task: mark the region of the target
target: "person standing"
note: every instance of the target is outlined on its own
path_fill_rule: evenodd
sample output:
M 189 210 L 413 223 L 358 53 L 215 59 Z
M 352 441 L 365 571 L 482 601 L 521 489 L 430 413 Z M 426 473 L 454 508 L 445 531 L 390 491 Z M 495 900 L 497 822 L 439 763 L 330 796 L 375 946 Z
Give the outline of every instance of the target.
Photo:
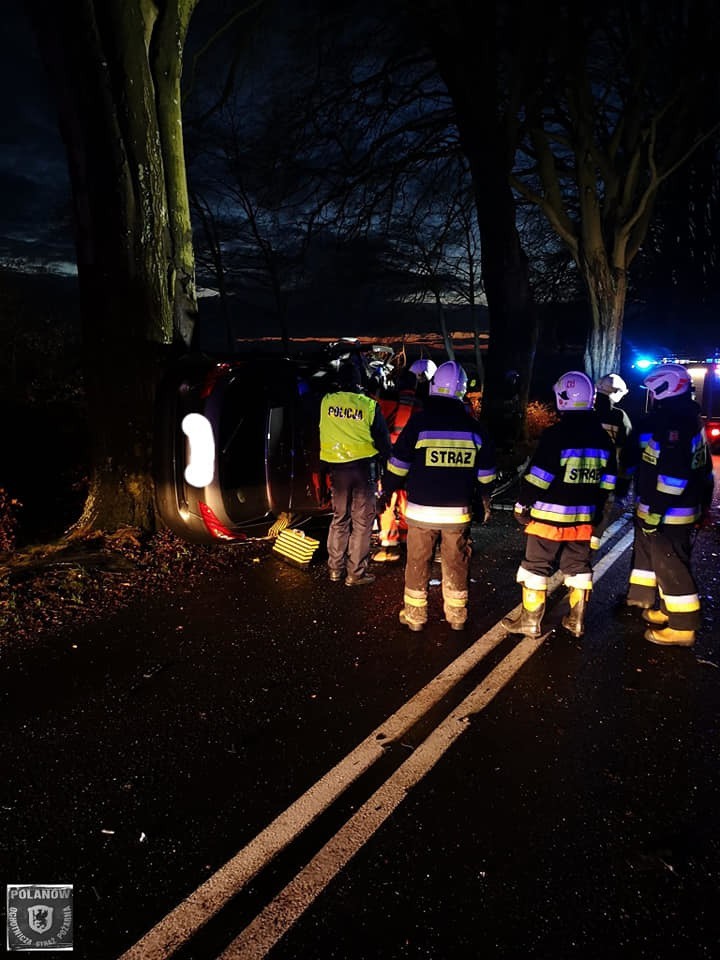
M 496 475 L 494 448 L 484 429 L 464 408 L 463 401 L 467 388 L 467 375 L 458 363 L 450 361 L 440 365 L 433 376 L 423 410 L 413 415 L 395 443 L 385 474 L 385 494 L 404 487 L 407 493 L 406 515 L 408 528 L 403 607 L 399 615 L 400 622 L 413 631 L 422 631 L 428 620 L 428 588 L 434 547 L 442 537 L 442 591 L 444 615 L 452 630 L 462 630 L 467 622 L 468 577 L 471 552 L 470 531 L 474 503 L 482 492 L 485 518 L 489 518 L 489 494 Z
M 591 380 L 581 371 L 569 371 L 561 376 L 553 388 L 561 419 L 543 432 L 523 478 L 514 514 L 526 534 L 525 554 L 515 578 L 522 586 L 522 605 L 519 614 L 504 618 L 501 625 L 509 632 L 534 637 L 541 636 L 548 581 L 557 568 L 562 572 L 568 592 L 569 612 L 562 620 L 562 625 L 576 637 L 583 636 L 587 604 L 592 587 L 591 540 L 593 525 L 602 514 L 605 501 L 614 488 L 616 479 L 616 459 L 614 446 L 594 409 L 595 389 Z
M 629 491 L 631 476 L 629 461 L 629 450 L 632 432 L 632 424 L 627 412 L 616 404 L 629 392 L 626 383 L 618 374 L 610 373 L 600 378 L 596 384 L 595 409 L 599 416 L 615 447 L 618 475 L 614 494 L 608 497 L 601 520 L 595 526 L 591 540 L 591 549 L 598 549 L 603 535 L 613 518 L 613 506 L 618 507 L 617 516 L 621 512 Z
M 347 362 L 338 367 L 337 388 L 322 398 L 320 413 L 320 459 L 329 473 L 333 513 L 327 540 L 329 578 L 333 581 L 343 580 L 347 586 L 362 586 L 373 582 L 375 578 L 367 572 L 372 532 L 376 509 L 378 461 L 385 462 L 391 451 L 388 428 L 375 400 L 363 394 L 357 366 Z
M 653 407 L 639 431 L 639 459 L 635 478 L 636 488 L 635 531 L 632 566 L 626 604 L 642 608 L 643 619 L 650 625 L 644 634 L 645 639 L 659 645 L 691 646 L 700 625 L 701 603 L 690 565 L 693 530 L 711 505 L 714 485 L 712 462 L 701 419 L 699 406 L 691 397 L 691 376 L 682 365 L 667 363 L 654 368 L 643 381 L 653 400 Z
M 378 514 L 380 549 L 372 557 L 373 562 L 395 562 L 401 560 L 400 547 L 407 541 L 407 528 L 406 513 L 407 497 L 404 489 L 398 489 L 388 496 L 384 495 L 380 503 L 386 507 Z M 410 370 L 401 370 L 397 377 L 397 386 L 393 389 L 382 392 L 378 398 L 379 405 L 388 426 L 391 444 L 395 442 L 413 414 L 421 409 L 421 405 L 416 396 L 418 377 Z

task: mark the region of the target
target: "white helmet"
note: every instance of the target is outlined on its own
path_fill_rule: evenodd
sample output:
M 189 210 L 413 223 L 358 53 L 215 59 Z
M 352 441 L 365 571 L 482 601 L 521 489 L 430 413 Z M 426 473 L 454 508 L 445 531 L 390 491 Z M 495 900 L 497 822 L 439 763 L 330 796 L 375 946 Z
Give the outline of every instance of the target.
M 432 360 L 424 357 L 413 362 L 409 368 L 410 372 L 416 375 L 419 379 L 423 378 L 428 381 L 432 379 L 437 369 L 437 365 Z
M 611 373 L 605 375 L 597 382 L 596 386 L 597 392 L 607 395 L 614 404 L 622 399 L 629 391 L 625 382 L 618 374 Z
M 661 400 L 682 395 L 688 392 L 691 386 L 691 377 L 686 368 L 679 364 L 667 363 L 654 368 L 644 380 L 643 384 L 651 394 L 654 400 Z
M 462 399 L 467 391 L 468 379 L 466 372 L 456 361 L 447 361 L 438 367 L 430 383 L 429 396 L 441 396 Z
M 595 393 L 594 385 L 587 375 L 578 371 L 569 371 L 561 376 L 553 388 L 556 398 L 556 406 L 559 411 L 588 410 L 593 408 Z

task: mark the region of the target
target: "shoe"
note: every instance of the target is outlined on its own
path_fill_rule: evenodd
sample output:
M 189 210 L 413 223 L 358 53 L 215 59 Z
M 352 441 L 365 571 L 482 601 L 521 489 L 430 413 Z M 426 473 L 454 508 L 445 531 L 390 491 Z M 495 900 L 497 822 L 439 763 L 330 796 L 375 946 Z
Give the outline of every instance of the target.
M 331 582 L 338 582 L 345 577 L 345 572 L 343 571 L 329 570 L 329 578 Z
M 461 631 L 466 628 L 467 622 L 465 621 L 458 621 L 448 620 L 449 625 L 453 631 Z
M 643 610 L 641 615 L 643 620 L 653 626 L 665 627 L 668 623 L 668 616 L 659 609 L 649 608 Z
M 374 562 L 395 562 L 400 560 L 400 552 L 391 548 L 384 547 L 371 557 Z
M 368 585 L 375 582 L 375 577 L 371 574 L 366 573 L 359 577 L 355 577 L 347 576 L 345 579 L 345 585 L 349 587 Z
M 406 611 L 402 609 L 399 614 L 399 619 L 400 623 L 408 627 L 411 631 L 418 632 L 423 630 L 426 624 L 426 621 L 417 621 L 409 620 L 406 615 Z
M 662 629 L 650 629 L 645 631 L 644 638 L 649 641 L 658 645 L 675 646 L 681 646 L 688 647 L 693 645 L 695 640 L 695 631 L 690 631 L 675 630 L 668 627 Z

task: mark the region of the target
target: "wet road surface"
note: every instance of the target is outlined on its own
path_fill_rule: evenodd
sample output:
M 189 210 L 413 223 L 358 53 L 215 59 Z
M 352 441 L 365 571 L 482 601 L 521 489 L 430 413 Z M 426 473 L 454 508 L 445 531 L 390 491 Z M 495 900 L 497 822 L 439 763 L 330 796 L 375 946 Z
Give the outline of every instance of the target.
M 323 567 L 295 570 L 264 547 L 238 551 L 235 571 L 116 614 L 100 627 L 70 631 L 25 650 L 3 647 L 4 777 L 1 883 L 74 883 L 77 958 L 115 960 L 472 644 L 519 601 L 514 575 L 522 550 L 522 537 L 507 513 L 495 512 L 491 526 L 475 530 L 469 630 L 462 635 L 442 623 L 439 585 L 431 587 L 431 627 L 418 635 L 398 624 L 403 572 L 398 565 L 376 565 L 377 583 L 353 590 L 328 582 Z M 596 585 L 582 642 L 558 629 L 480 712 L 469 717 L 460 736 L 268 953 L 271 958 L 427 958 L 719 957 L 720 836 L 715 823 L 720 799 L 719 731 L 720 649 L 718 622 L 720 527 L 698 534 L 694 562 L 704 606 L 704 627 L 693 649 L 662 649 L 643 641 L 640 618 L 620 605 L 631 563 L 627 550 Z M 174 957 L 213 960 L 423 742 L 448 713 L 517 647 L 508 637 L 306 830 Z

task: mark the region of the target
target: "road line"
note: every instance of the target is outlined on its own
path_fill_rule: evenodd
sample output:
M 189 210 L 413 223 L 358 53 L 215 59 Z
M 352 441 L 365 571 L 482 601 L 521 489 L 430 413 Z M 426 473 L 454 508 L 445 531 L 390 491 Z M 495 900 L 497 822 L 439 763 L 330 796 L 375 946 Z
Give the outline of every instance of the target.
M 411 790 L 434 766 L 468 728 L 468 718 L 484 709 L 543 643 L 545 638 L 523 638 L 517 645 L 488 675 L 434 730 L 413 753 L 325 845 L 319 852 L 273 900 L 255 918 L 223 952 L 217 960 L 262 960 L 271 949 L 397 808 Z M 632 542 L 633 534 L 630 530 L 594 568 L 594 582 L 599 581 Z
M 294 878 L 219 956 L 217 960 L 261 960 L 289 929 L 361 848 L 385 822 L 420 781 L 469 727 L 468 717 L 482 710 L 536 651 L 543 642 L 543 638 L 524 638 L 485 679 L 427 738 Z
M 192 937 L 271 861 L 337 800 L 340 795 L 381 757 L 387 749 L 435 706 L 508 635 L 498 622 L 384 722 L 199 887 L 163 918 L 121 956 L 118 960 L 166 960 Z M 632 538 L 630 533 L 596 567 L 598 580 Z M 547 588 L 550 595 L 563 581 L 559 572 L 551 580 Z M 614 523 L 605 534 L 612 535 Z M 489 675 L 496 675 L 502 663 Z M 519 604 L 510 614 L 519 611 Z

